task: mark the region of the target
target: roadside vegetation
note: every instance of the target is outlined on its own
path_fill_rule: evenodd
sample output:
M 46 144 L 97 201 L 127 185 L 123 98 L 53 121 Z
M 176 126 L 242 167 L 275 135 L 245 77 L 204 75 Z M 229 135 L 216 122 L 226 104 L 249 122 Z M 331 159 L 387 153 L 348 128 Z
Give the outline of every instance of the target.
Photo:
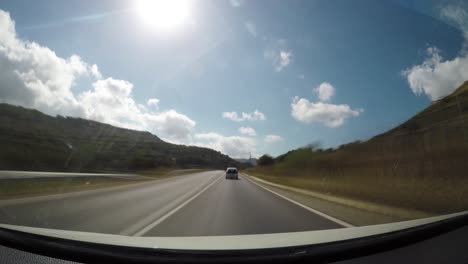
M 45 178 L 11 179 L 4 179 L 0 180 L 0 200 L 5 199 L 10 199 L 44 195 L 57 194 L 72 192 L 83 191 L 109 187 L 121 186 L 123 185 L 139 183 L 151 180 L 150 178 L 125 179 L 121 178 L 101 177 L 74 177 L 66 178 L 58 177 L 56 178 Z
M 247 170 L 247 173 L 272 182 L 335 196 L 404 208 L 419 210 L 435 214 L 441 214 L 468 210 L 468 81 L 452 94 L 438 101 L 434 102 L 427 108 L 399 126 L 364 142 L 354 142 L 331 149 L 324 150 L 312 145 L 291 151 L 275 158 L 264 156 L 258 159 L 258 166 Z

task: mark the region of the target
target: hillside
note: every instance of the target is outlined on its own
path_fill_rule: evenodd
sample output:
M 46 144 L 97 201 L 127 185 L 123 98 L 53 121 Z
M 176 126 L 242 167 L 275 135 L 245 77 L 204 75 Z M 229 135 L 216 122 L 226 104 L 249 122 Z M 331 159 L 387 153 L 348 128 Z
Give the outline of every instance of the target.
M 250 171 L 254 174 L 268 176 L 271 181 L 308 189 L 333 195 L 387 204 L 399 207 L 418 209 L 436 213 L 446 213 L 468 209 L 468 81 L 451 94 L 431 105 L 402 124 L 365 142 L 355 142 L 343 145 L 336 149 L 323 150 L 309 147 L 298 149 L 276 157 L 273 166 L 258 166 Z
M 468 80 L 451 94 L 439 100 L 435 101 L 425 109 L 397 127 L 375 137 L 374 140 L 379 139 L 379 140 L 408 134 L 420 133 L 431 130 L 449 127 L 456 128 L 461 128 L 460 126 L 468 127 L 464 122 L 468 122 Z M 468 144 L 468 139 L 463 137 L 463 141 Z
M 225 155 L 211 149 L 191 146 L 176 145 L 165 142 L 148 132 L 143 132 L 115 127 L 110 125 L 84 119 L 58 116 L 54 117 L 46 115 L 38 111 L 6 104 L 0 104 L 0 170 L 21 170 L 98 172 L 103 171 L 131 171 L 161 167 L 182 168 L 223 168 L 237 163 Z

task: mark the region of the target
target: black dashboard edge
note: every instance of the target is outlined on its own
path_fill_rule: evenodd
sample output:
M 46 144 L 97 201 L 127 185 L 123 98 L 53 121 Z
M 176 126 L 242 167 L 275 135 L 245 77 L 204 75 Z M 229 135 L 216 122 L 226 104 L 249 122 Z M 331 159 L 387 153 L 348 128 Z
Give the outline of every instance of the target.
M 457 229 L 468 225 L 468 214 L 458 216 L 406 229 L 387 233 L 340 241 L 318 244 L 279 248 L 232 250 L 194 250 L 156 249 L 93 243 L 46 236 L 28 233 L 4 228 L 0 228 L 0 245 L 31 253 L 60 259 L 85 263 L 221 263 L 281 263 L 300 263 L 305 262 L 324 263 L 357 258 L 391 250 L 413 244 Z

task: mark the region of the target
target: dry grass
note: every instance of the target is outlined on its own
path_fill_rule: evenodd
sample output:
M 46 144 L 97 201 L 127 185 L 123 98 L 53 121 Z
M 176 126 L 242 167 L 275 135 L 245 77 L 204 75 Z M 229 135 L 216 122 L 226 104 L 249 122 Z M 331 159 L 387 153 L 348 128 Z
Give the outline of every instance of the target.
M 423 218 L 433 216 L 436 214 L 423 211 L 379 203 L 366 200 L 353 199 L 349 197 L 334 195 L 302 188 L 300 187 L 307 185 L 308 181 L 300 178 L 296 178 L 293 180 L 284 181 L 285 177 L 261 175 L 257 177 L 250 175 L 248 176 L 260 183 L 298 194 L 304 195 L 310 198 L 315 198 L 320 199 L 321 202 L 329 202 L 333 203 L 333 206 L 328 206 L 321 210 L 333 210 L 328 213 L 336 216 L 341 219 L 347 219 L 346 213 L 341 210 L 333 209 L 335 205 L 340 205 L 345 206 L 349 209 L 353 208 L 365 210 L 365 211 L 379 214 L 379 216 L 385 216 L 392 217 L 386 219 L 394 219 L 394 218 L 403 220 Z M 360 214 L 359 221 L 374 224 L 375 218 L 374 220 L 375 215 L 363 214 L 359 210 L 354 212 L 353 216 L 357 213 Z M 320 206 L 316 199 L 313 206 Z M 376 221 L 380 224 L 381 219 Z
M 292 160 L 288 160 L 268 167 L 258 167 L 248 170 L 252 174 L 277 183 L 280 176 L 282 184 L 317 191 L 324 193 L 385 204 L 437 213 L 448 213 L 468 209 L 468 178 L 465 174 L 468 170 L 467 153 L 460 149 L 449 152 L 441 150 L 424 153 L 411 152 L 409 144 L 402 144 L 399 151 L 393 150 L 393 155 L 383 143 L 373 145 L 373 149 L 382 149 L 378 151 L 370 148 L 366 151 L 358 148 L 349 148 L 328 153 L 316 154 L 296 153 Z M 418 140 L 424 140 L 423 136 Z
M 251 168 L 248 173 L 274 182 L 333 195 L 403 208 L 407 208 L 440 214 L 460 211 L 468 209 L 468 83 L 466 83 L 453 94 L 435 103 L 403 124 L 366 142 L 345 145 L 336 150 L 320 151 L 305 148 L 293 151 L 276 159 L 275 165 Z
M 0 180 L 0 199 L 11 199 L 35 196 L 66 193 L 71 192 L 83 191 L 102 188 L 119 186 L 123 185 L 140 183 L 148 180 L 139 179 L 135 180 L 131 179 L 123 179 L 107 177 L 81 177 L 67 178 L 47 178 L 25 179 L 4 179 Z

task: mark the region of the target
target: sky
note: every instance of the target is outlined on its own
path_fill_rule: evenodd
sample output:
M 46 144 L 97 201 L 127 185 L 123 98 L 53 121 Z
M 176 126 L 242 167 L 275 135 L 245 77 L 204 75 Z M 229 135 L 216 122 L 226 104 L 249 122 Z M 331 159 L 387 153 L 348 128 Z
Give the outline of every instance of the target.
M 315 143 L 327 148 L 357 140 L 366 140 L 403 122 L 436 100 L 452 92 L 468 78 L 468 4 L 464 1 L 391 0 L 385 1 L 363 0 L 353 1 L 319 0 L 221 0 L 129 1 L 54 0 L 34 1 L 22 0 L 0 1 L 0 102 L 37 109 L 47 114 L 80 117 L 138 130 L 146 130 L 171 143 L 210 147 L 236 158 L 257 157 L 263 154 L 278 155 L 292 149 Z

